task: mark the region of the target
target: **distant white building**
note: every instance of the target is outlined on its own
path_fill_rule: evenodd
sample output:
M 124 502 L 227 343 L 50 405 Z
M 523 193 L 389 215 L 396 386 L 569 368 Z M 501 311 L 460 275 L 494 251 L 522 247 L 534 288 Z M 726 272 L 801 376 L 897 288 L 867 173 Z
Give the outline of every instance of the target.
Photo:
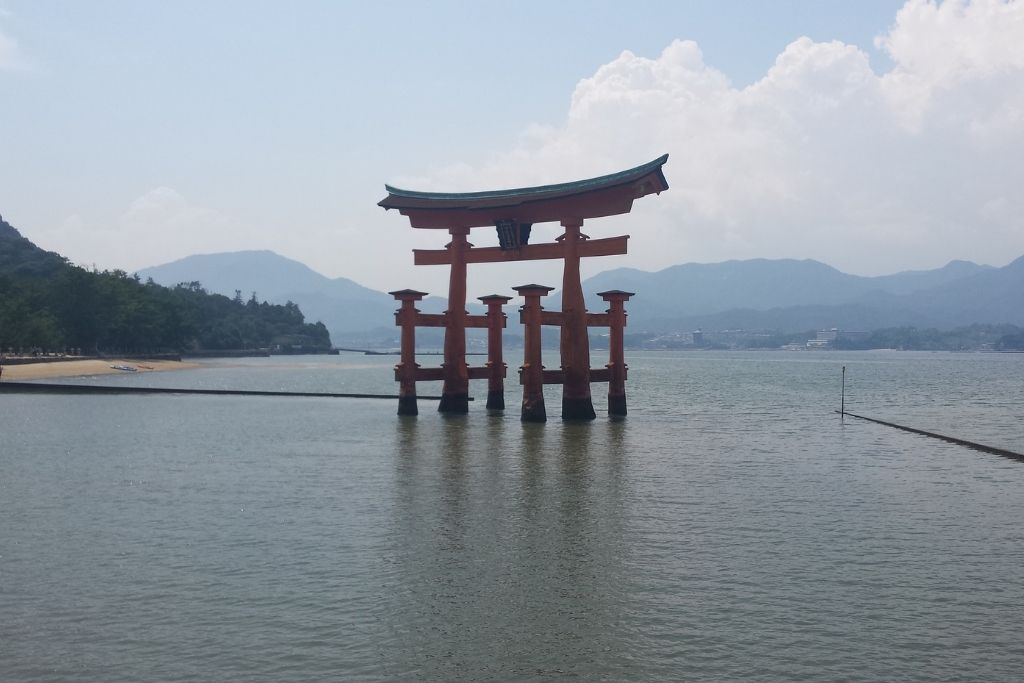
M 837 328 L 826 329 L 820 330 L 817 334 L 815 339 L 811 339 L 806 342 L 806 348 L 831 348 L 838 337 L 839 329 Z

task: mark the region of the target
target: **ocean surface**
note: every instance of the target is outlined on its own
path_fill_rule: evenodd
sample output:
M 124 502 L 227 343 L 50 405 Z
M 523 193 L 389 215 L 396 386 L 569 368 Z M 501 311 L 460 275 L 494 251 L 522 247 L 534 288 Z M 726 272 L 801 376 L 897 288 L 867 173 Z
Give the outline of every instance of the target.
M 836 414 L 845 364 L 848 411 L 1024 452 L 1024 354 L 927 354 L 892 352 L 651 352 L 629 354 L 628 419 L 612 422 L 603 414 L 605 385 L 593 384 L 599 418 L 588 424 L 562 424 L 558 389 L 549 389 L 547 424 L 519 423 L 519 389 L 511 367 L 504 416 L 484 411 L 485 385 L 474 383 L 470 415 L 445 418 L 423 399 L 417 418 L 398 418 L 394 400 L 209 396 L 0 396 L 0 681 L 550 680 L 667 681 L 686 680 L 1011 681 L 1024 670 L 1024 464 Z M 208 361 L 195 370 L 74 380 L 174 387 L 394 393 L 393 357 L 337 356 Z

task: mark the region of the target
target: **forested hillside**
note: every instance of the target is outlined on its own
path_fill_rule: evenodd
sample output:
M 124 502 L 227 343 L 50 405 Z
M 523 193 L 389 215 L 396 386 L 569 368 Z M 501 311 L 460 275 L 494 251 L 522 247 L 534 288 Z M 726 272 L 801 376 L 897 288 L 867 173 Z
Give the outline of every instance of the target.
M 331 342 L 327 329 L 321 323 L 309 324 L 296 304 L 275 305 L 258 301 L 255 293 L 246 300 L 239 293 L 233 298 L 207 293 L 198 282 L 183 283 L 170 288 L 127 275 L 123 270 L 97 271 L 74 266 L 58 254 L 39 249 L 0 217 L 0 350 L 7 352 L 34 350 L 53 351 L 78 350 L 85 354 L 126 352 L 145 353 L 173 351 L 269 348 L 274 346 L 328 348 Z

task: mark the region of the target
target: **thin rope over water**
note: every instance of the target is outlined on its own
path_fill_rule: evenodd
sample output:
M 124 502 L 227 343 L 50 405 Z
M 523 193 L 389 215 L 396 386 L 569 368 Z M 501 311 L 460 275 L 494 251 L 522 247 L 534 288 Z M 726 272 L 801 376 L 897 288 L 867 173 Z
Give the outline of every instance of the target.
M 1024 454 L 1019 453 L 1005 449 L 986 445 L 955 437 L 948 436 L 932 432 L 864 416 L 843 411 L 834 411 L 842 416 L 848 415 L 860 419 L 882 425 L 964 446 L 971 449 L 989 453 L 1015 460 L 1019 462 L 1024 462 Z

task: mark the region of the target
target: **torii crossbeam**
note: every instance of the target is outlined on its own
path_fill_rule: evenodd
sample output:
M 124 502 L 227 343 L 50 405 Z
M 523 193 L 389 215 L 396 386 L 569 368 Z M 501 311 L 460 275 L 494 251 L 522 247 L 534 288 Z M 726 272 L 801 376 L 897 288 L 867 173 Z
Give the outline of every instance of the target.
M 492 392 L 497 368 L 489 366 L 489 373 L 472 372 L 465 362 L 465 331 L 467 327 L 494 327 L 501 307 L 490 298 L 488 319 L 466 312 L 467 264 L 548 259 L 564 259 L 561 313 L 542 312 L 536 293 L 536 312 L 528 301 L 523 318 L 560 327 L 561 371 L 544 373 L 525 362 L 521 377 L 524 387 L 523 420 L 544 420 L 542 397 L 539 412 L 527 407 L 529 381 L 558 381 L 563 384 L 562 417 L 567 420 L 595 418 L 590 389 L 592 375 L 625 380 L 625 368 L 620 359 L 616 372 L 611 372 L 616 359 L 610 359 L 607 372 L 591 371 L 587 325 L 599 324 L 597 320 L 626 324 L 622 304 L 632 293 L 615 294 L 608 315 L 586 313 L 580 277 L 580 259 L 584 257 L 626 254 L 628 236 L 591 240 L 580 231 L 585 220 L 629 213 L 634 200 L 669 188 L 662 170 L 668 154 L 646 164 L 622 172 L 575 182 L 518 189 L 464 193 L 416 192 L 385 186 L 388 194 L 378 205 L 386 209 L 395 209 L 408 218 L 413 228 L 448 230 L 452 241 L 442 250 L 414 250 L 415 265 L 450 265 L 448 308 L 442 316 L 426 316 L 415 311 L 412 289 L 394 293 L 404 304 L 398 320 L 403 326 L 403 362 L 395 371 L 406 400 L 404 412 L 415 412 L 415 380 L 441 377 L 444 381 L 440 412 L 468 412 L 468 382 L 471 377 L 490 377 Z M 444 363 L 440 373 L 418 371 L 404 340 L 414 340 L 404 325 L 441 325 L 445 326 Z M 554 243 L 529 244 L 529 236 L 534 223 L 559 222 L 565 231 Z M 497 228 L 498 247 L 474 247 L 467 239 L 472 228 Z M 614 401 L 609 397 L 609 412 L 625 414 L 624 392 Z M 531 292 L 537 285 L 516 288 Z M 621 328 L 618 346 L 621 355 Z

